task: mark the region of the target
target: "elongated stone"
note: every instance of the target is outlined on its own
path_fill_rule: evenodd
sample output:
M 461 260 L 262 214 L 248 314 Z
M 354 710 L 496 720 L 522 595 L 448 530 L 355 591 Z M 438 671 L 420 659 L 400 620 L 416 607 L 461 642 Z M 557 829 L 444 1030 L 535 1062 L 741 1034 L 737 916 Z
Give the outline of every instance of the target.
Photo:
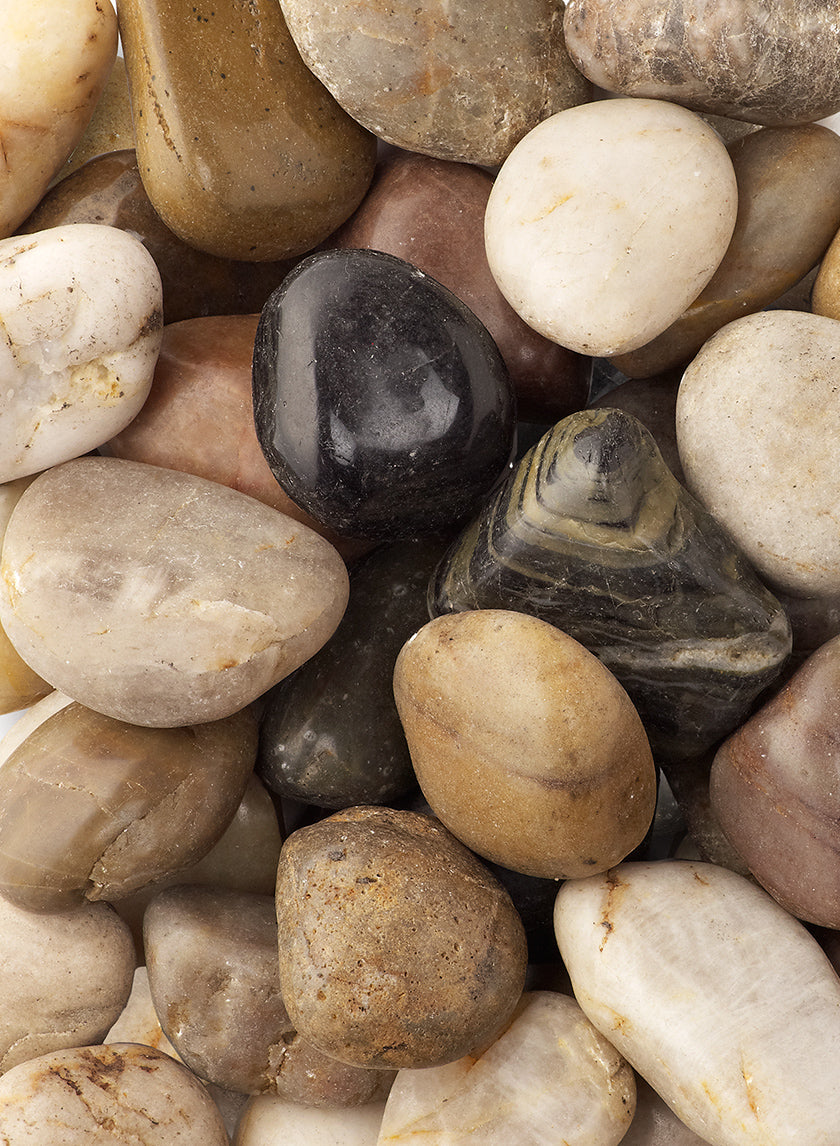
M 275 510 L 217 483 L 156 467 L 118 459 L 86 457 L 52 469 L 34 481 L 15 507 L 3 544 L 1 622 L 19 653 L 57 688 L 97 711 L 129 723 L 166 727 L 215 720 L 239 711 L 307 659 L 330 637 L 342 616 L 348 596 L 348 574 L 336 550 L 317 534 Z
M 259 261 L 282 258 L 310 250 L 349 216 L 361 200 L 373 175 L 376 140 L 345 113 L 300 59 L 276 0 L 216 0 L 196 6 L 160 0 L 125 0 L 120 5 L 120 24 L 131 93 L 139 167 L 149 198 L 167 225 L 190 245 L 225 258 Z
M 530 451 L 479 517 L 463 532 L 441 564 L 430 590 L 430 609 L 436 614 L 480 608 L 518 609 L 549 621 L 594 652 L 626 688 L 645 724 L 655 756 L 676 760 L 700 753 L 744 720 L 756 696 L 779 675 L 791 647 L 790 627 L 786 615 L 715 520 L 679 484 L 664 464 L 650 433 L 633 417 L 617 409 L 584 410 L 560 422 Z

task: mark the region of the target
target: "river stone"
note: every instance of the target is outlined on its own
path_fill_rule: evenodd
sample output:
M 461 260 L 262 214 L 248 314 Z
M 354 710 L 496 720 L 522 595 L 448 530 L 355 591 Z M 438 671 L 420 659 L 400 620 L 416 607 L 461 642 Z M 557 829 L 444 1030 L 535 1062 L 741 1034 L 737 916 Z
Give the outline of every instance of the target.
M 282 1142 L 284 1146 L 348 1146 L 376 1146 L 384 1108 L 381 1102 L 366 1105 L 353 1110 L 309 1108 L 274 1096 L 264 1095 L 250 1099 L 243 1111 L 233 1139 L 235 1146 L 275 1146 Z
M 378 1142 L 383 1146 L 407 1146 L 423 1134 L 428 1142 L 446 1142 L 448 1146 L 460 1146 L 477 1142 L 476 1127 L 481 1126 L 481 1146 L 542 1146 L 549 1141 L 574 1146 L 617 1146 L 628 1130 L 635 1108 L 635 1082 L 632 1069 L 606 1038 L 598 1033 L 573 999 L 555 992 L 537 991 L 524 994 L 510 1026 L 480 1055 L 431 1069 L 400 1071 L 388 1098 Z
M 256 718 L 246 709 L 223 720 L 177 729 L 139 727 L 109 718 L 73 702 L 43 721 L 6 759 L 0 769 L 0 895 L 29 910 L 61 910 L 84 900 L 114 900 L 182 869 L 211 850 L 235 814 L 256 758 L 257 736 Z M 33 823 L 50 824 L 49 832 L 32 831 Z
M 509 0 L 505 3 L 451 5 L 435 0 L 419 9 L 415 3 L 374 1 L 361 8 L 333 5 L 327 22 L 319 5 L 308 0 L 281 0 L 290 31 L 305 62 L 353 117 L 390 144 L 439 158 L 488 165 L 500 164 L 520 138 L 545 116 L 590 99 L 591 87 L 569 61 L 562 35 L 562 9 L 552 0 Z
M 333 547 L 319 535 L 273 509 L 217 482 L 122 459 L 85 457 L 47 471 L 33 483 L 18 502 L 8 526 L 3 546 L 0 621 L 18 652 L 45 679 L 88 708 L 130 723 L 164 728 L 216 720 L 239 711 L 315 653 L 334 632 L 349 597 L 346 567 Z
M 521 873 L 553 879 L 576 877 L 603 871 L 623 859 L 642 841 L 652 820 L 656 796 L 655 771 L 648 741 L 636 710 L 612 674 L 580 644 L 550 624 L 520 612 L 481 609 L 439 617 L 425 625 L 403 646 L 394 668 L 394 693 L 420 787 L 434 812 L 456 837 L 484 858 Z
M 584 355 L 609 357 L 639 348 L 666 329 L 705 287 L 725 253 L 736 221 L 737 189 L 732 163 L 720 138 L 699 116 L 661 100 L 615 99 L 585 104 L 556 114 L 530 131 L 505 160 L 490 195 L 485 218 L 486 255 L 500 290 L 521 317 L 542 335 Z
M 728 324 L 707 342 L 685 371 L 676 406 L 678 444 L 688 487 L 728 531 L 766 582 L 777 589 L 799 596 L 823 596 L 840 592 L 840 535 L 834 519 L 840 499 L 840 480 L 834 443 L 840 431 L 840 409 L 836 397 L 840 326 L 835 319 L 800 312 L 773 310 L 749 316 Z
M 63 179 L 94 158 L 122 149 L 134 149 L 134 134 L 127 74 L 124 57 L 120 54 L 116 59 L 108 79 L 87 126 L 67 162 L 58 173 L 52 185 Z
M 0 177 L 0 238 L 10 235 L 39 202 L 53 177 L 58 173 L 83 134 L 112 70 L 117 50 L 117 20 L 113 5 L 95 0 L 46 0 L 35 5 L 5 5 L 0 20 L 0 38 L 4 46 L 4 64 L 0 86 L 0 105 L 4 112 L 0 133 L 3 161 Z
M 487 869 L 435 820 L 419 813 L 357 806 L 292 833 L 284 845 L 279 863 L 276 896 L 281 987 L 286 1006 L 297 1030 L 324 1053 L 348 1063 L 385 1069 L 439 1065 L 478 1052 L 508 1024 L 524 985 L 527 954 L 523 927 L 506 891 Z
M 175 1048 L 163 1032 L 151 997 L 147 968 L 144 963 L 135 968 L 131 992 L 123 1010 L 104 1038 L 104 1043 L 134 1043 L 152 1047 L 162 1051 L 178 1061 L 182 1061 Z
M 139 167 L 149 198 L 166 224 L 187 243 L 216 256 L 253 261 L 274 260 L 310 250 L 353 213 L 372 179 L 377 141 L 339 107 L 302 61 L 287 29 L 277 0 L 219 0 L 197 7 L 160 0 L 120 0 L 120 26 L 131 93 Z
M 228 1146 L 229 1140 L 221 1114 L 205 1088 L 185 1067 L 161 1051 L 135 1044 L 118 1043 L 105 1046 L 85 1046 L 54 1052 L 21 1064 L 0 1080 L 0 1140 L 25 1146 L 133 1146 L 141 1141 L 146 1146 Z
M 800 919 L 840 930 L 840 757 L 837 752 L 840 730 L 837 698 L 840 693 L 840 638 L 834 638 L 814 653 L 777 694 L 720 746 L 713 762 L 710 789 L 712 807 L 731 843 L 743 858 L 754 876 L 785 908 Z
M 658 862 L 624 864 L 599 877 L 566 882 L 558 893 L 555 920 L 559 948 L 583 1012 L 696 1134 L 717 1146 L 766 1146 L 770 1143 L 808 1142 L 810 1146 L 836 1146 L 840 1136 L 840 981 L 812 935 L 761 888 L 736 874 L 710 864 L 665 859 Z
M 636 1076 L 636 1110 L 629 1130 L 621 1142 L 621 1146 L 708 1146 L 708 1140 L 701 1138 L 685 1125 L 673 1112 L 664 1101 L 642 1077 Z
M 819 262 L 840 226 L 840 137 L 826 127 L 813 124 L 796 127 L 764 128 L 745 137 L 729 148 L 738 184 L 738 218 L 727 252 L 709 283 L 676 322 L 645 347 L 613 358 L 613 365 L 629 377 L 646 377 L 688 362 L 713 333 L 728 322 L 766 307 L 795 285 Z
M 835 5 L 817 0 L 776 0 L 771 6 L 762 0 L 719 0 L 711 5 L 704 0 L 567 0 L 564 25 L 567 48 L 577 67 L 597 86 L 627 96 L 645 96 L 674 101 L 696 110 L 769 125 L 801 124 L 824 118 L 840 110 L 840 46 Z
M 25 476 L 86 453 L 123 428 L 139 411 L 148 394 L 161 340 L 161 284 L 155 263 L 139 241 L 121 230 L 92 224 L 78 227 L 58 227 L 26 237 L 13 237 L 0 241 L 0 311 L 3 317 L 4 336 L 0 350 L 0 483 Z
M 27 708 L 49 694 L 51 687 L 20 658 L 2 628 L 0 628 L 0 715 Z M 0 547 L 10 515 L 21 495 L 32 481 L 35 474 L 0 485 Z
M 99 1041 L 121 1013 L 130 995 L 134 965 L 134 949 L 128 929 L 107 904 L 84 904 L 69 910 L 47 914 L 29 912 L 0 898 L 0 933 L 3 937 L 0 970 L 0 1073 L 50 1051 Z

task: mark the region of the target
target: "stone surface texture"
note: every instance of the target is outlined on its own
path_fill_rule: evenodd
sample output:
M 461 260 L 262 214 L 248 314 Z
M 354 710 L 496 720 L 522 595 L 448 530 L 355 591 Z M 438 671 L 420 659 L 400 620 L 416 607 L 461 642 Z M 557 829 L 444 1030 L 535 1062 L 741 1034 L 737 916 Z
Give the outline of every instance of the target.
M 96 104 L 88 125 L 75 147 L 67 162 L 58 173 L 52 185 L 68 176 L 93 158 L 120 150 L 134 148 L 134 133 L 127 73 L 123 55 L 118 55 L 102 93 Z
M 594 101 L 556 114 L 529 132 L 504 162 L 490 195 L 485 218 L 486 251 L 491 270 L 503 295 L 526 322 L 544 336 L 580 353 L 596 357 L 617 355 L 640 347 L 665 330 L 708 283 L 725 253 L 736 222 L 737 186 L 731 161 L 719 136 L 699 117 L 674 104 L 641 98 Z
M 353 1110 L 307 1108 L 274 1096 L 264 1095 L 250 1099 L 243 1112 L 233 1139 L 235 1146 L 275 1146 L 279 1142 L 292 1146 L 306 1146 L 317 1142 L 318 1146 L 375 1146 L 383 1112 L 383 1103 L 368 1104 Z
M 51 687 L 22 660 L 0 627 L 0 713 L 5 714 L 30 707 L 52 691 Z M 10 515 L 21 495 L 31 482 L 35 475 L 0 484 L 0 547 Z
M 150 200 L 167 225 L 186 242 L 213 255 L 251 261 L 274 260 L 307 251 L 329 235 L 357 206 L 372 179 L 376 140 L 345 113 L 300 59 L 276 0 L 222 0 L 195 8 L 170 0 L 120 0 L 120 24 L 131 93 L 139 168 Z

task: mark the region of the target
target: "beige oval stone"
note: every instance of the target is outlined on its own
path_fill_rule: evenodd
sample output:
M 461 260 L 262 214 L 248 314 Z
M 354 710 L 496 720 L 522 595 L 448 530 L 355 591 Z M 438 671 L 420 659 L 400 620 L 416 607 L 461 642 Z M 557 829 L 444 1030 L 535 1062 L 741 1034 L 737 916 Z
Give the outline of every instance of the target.
M 103 1046 L 77 1047 L 24 1062 L 0 1080 L 0 1141 L 27 1146 L 137 1146 L 228 1146 L 229 1140 L 221 1114 L 202 1084 L 182 1065 L 159 1050 L 140 1045 L 120 1043 Z
M 524 137 L 503 164 L 490 195 L 485 218 L 487 260 L 500 289 L 518 314 L 539 333 L 573 350 L 595 357 L 621 354 L 645 344 L 669 326 L 707 284 L 725 253 L 736 221 L 737 189 L 732 163 L 720 138 L 703 120 L 684 109 L 662 101 L 618 99 L 597 101 L 563 111 L 542 122 Z
M 343 614 L 349 591 L 346 567 L 333 547 L 313 531 L 237 491 L 197 477 L 121 459 L 85 457 L 43 473 L 20 499 L 7 528 L 3 550 L 0 620 L 19 654 L 47 680 L 87 707 L 127 722 L 163 728 L 221 719 L 240 710 L 315 653 L 333 633 Z
M 401 650 L 394 671 L 394 692 L 417 777 L 430 806 L 455 836 L 483 857 L 524 874 L 552 878 L 568 878 L 602 872 L 622 859 L 641 842 L 651 821 L 655 803 L 655 772 L 650 748 L 637 711 L 613 675 L 580 644 L 554 626 L 526 614 L 501 610 L 477 610 L 435 618 L 417 632 Z

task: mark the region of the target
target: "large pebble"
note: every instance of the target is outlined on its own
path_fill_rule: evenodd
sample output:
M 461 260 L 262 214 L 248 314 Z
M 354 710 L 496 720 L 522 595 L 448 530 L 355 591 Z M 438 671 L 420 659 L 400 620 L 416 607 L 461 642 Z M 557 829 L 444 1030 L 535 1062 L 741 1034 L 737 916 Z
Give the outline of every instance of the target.
M 737 189 L 732 163 L 718 135 L 696 115 L 672 104 L 654 100 L 602 100 L 566 110 L 544 121 L 525 136 L 502 166 L 489 198 L 485 219 L 486 253 L 498 286 L 515 310 L 541 334 L 573 350 L 595 357 L 624 353 L 645 344 L 669 326 L 709 281 L 724 255 L 736 221 Z
M 558 942 L 580 1006 L 593 1023 L 650 1083 L 689 1128 L 715 1146 L 787 1146 L 805 1141 L 811 1146 L 836 1146 L 840 1135 L 840 981 L 819 946 L 803 926 L 753 883 L 721 867 L 674 860 L 622 865 L 600 877 L 567 882 L 559 892 L 554 916 Z
M 418 779 L 431 808 L 455 836 L 479 854 L 505 867 L 531 875 L 564 879 L 602 871 L 621 860 L 640 843 L 650 825 L 655 803 L 655 773 L 649 744 L 636 709 L 611 673 L 578 642 L 548 623 L 523 613 L 490 609 L 441 616 L 426 625 L 403 646 L 394 669 L 394 692 Z
M 164 728 L 219 719 L 243 708 L 311 656 L 331 636 L 343 613 L 348 597 L 347 570 L 334 548 L 320 536 L 277 511 L 224 486 L 186 474 L 118 459 L 87 457 L 42 473 L 20 499 L 7 528 L 3 550 L 0 621 L 21 656 L 53 685 L 92 709 L 128 722 Z
M 136 415 L 148 395 L 161 340 L 161 279 L 152 257 L 136 238 L 116 228 L 89 224 L 54 228 L 0 242 L 0 312 L 4 329 L 0 358 L 0 483 L 28 475 L 90 451 L 120 430 Z
M 840 592 L 840 536 L 835 517 L 840 498 L 840 474 L 836 462 L 836 443 L 840 430 L 840 406 L 837 401 L 837 359 L 840 354 L 840 322 L 821 316 L 781 310 L 760 313 L 731 322 L 709 340 L 686 369 L 679 391 L 676 410 L 678 446 L 687 483 L 694 494 L 724 526 L 770 586 L 800 597 Z

